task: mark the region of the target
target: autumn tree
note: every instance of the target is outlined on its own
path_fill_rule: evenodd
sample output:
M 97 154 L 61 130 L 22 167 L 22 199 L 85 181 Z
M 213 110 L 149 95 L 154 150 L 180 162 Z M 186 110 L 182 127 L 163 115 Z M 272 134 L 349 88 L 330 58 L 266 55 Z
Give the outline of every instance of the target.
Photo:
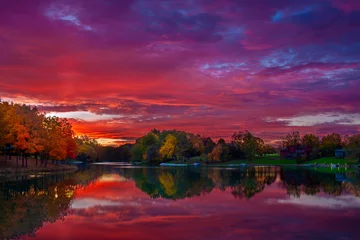
M 224 139 L 220 139 L 214 148 L 212 152 L 208 154 L 208 159 L 211 161 L 223 161 L 221 162 L 228 160 L 230 156 L 229 154 L 230 152 L 228 147 Z
M 171 134 L 167 135 L 166 139 L 163 145 L 160 149 L 160 154 L 163 160 L 164 159 L 173 159 L 175 155 L 176 149 L 178 142 L 177 138 Z
M 189 137 L 190 142 L 192 146 L 194 156 L 200 156 L 204 154 L 205 150 L 205 148 L 204 143 L 202 139 L 199 135 L 190 134 Z
M 58 117 L 46 117 L 44 121 L 44 125 L 45 133 L 43 140 L 44 149 L 42 157 L 42 162 L 46 167 L 48 159 L 59 160 L 64 160 L 66 157 L 67 152 L 66 147 L 67 149 L 67 144 L 66 139 L 63 138 L 62 133 L 62 128 L 60 120 Z

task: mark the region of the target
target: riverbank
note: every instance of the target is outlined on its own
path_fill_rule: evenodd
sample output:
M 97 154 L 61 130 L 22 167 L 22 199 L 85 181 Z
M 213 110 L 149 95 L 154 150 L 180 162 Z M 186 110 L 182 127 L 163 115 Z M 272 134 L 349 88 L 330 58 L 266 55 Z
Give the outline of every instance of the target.
M 264 156 L 260 157 L 256 157 L 255 159 L 251 160 L 246 160 L 242 159 L 238 160 L 231 160 L 227 162 L 210 164 L 212 165 L 216 165 L 227 166 L 237 164 L 259 165 L 279 165 L 284 166 L 282 165 L 293 166 L 307 166 L 308 164 L 329 165 L 333 164 L 337 164 L 344 167 L 352 165 L 358 165 L 357 161 L 353 159 L 337 159 L 334 157 L 325 157 L 309 161 L 302 164 L 297 164 L 295 160 L 291 159 L 290 160 L 284 159 L 280 159 L 280 157 L 268 156 Z
M 71 172 L 79 170 L 76 166 L 72 165 L 57 165 L 50 162 L 48 162 L 47 166 L 40 166 L 40 162 L 39 160 L 38 165 L 36 165 L 36 160 L 31 158 L 28 159 L 28 166 L 26 167 L 21 167 L 21 161 L 19 161 L 19 167 L 16 166 L 16 162 L 15 157 L 12 157 L 12 160 L 7 160 L 6 162 L 3 156 L 1 156 L 0 159 L 0 173 L 1 175 L 14 174 L 32 174 L 42 172 L 50 173 L 51 172 Z

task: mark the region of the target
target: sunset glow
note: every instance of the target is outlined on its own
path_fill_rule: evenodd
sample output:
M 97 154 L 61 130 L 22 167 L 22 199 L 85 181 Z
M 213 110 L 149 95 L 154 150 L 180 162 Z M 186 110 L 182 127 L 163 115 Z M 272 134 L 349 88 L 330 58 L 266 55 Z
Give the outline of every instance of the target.
M 70 118 L 76 133 L 89 135 L 105 145 L 119 145 L 133 141 L 154 128 L 183 130 L 215 138 L 229 138 L 234 131 L 247 129 L 267 142 L 274 143 L 289 131 L 298 130 L 302 133 L 313 132 L 320 136 L 335 131 L 341 134 L 353 134 L 360 130 L 360 11 L 360 2 L 352 0 L 305 0 L 299 1 L 277 0 L 272 1 L 258 0 L 247 1 L 227 0 L 194 1 L 132 0 L 110 1 L 60 0 L 23 0 L 19 1 L 2 1 L 0 11 L 0 96 L 2 100 L 29 104 L 37 107 L 48 115 Z

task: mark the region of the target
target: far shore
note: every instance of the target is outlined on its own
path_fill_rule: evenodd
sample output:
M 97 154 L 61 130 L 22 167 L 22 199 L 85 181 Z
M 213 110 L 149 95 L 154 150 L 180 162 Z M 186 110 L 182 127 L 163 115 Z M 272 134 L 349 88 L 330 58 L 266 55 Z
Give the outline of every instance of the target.
M 62 172 L 73 172 L 78 170 L 78 169 L 75 165 L 54 164 L 50 161 L 48 162 L 46 167 L 40 165 L 40 160 L 38 160 L 38 165 L 36 165 L 36 160 L 32 158 L 28 158 L 28 166 L 26 167 L 22 167 L 21 164 L 21 160 L 19 160 L 19 165 L 17 168 L 16 163 L 16 158 L 14 155 L 10 161 L 9 158 L 6 162 L 3 156 L 1 156 L 0 159 L 0 175 L 22 174 L 33 174 L 43 172 L 49 173 Z

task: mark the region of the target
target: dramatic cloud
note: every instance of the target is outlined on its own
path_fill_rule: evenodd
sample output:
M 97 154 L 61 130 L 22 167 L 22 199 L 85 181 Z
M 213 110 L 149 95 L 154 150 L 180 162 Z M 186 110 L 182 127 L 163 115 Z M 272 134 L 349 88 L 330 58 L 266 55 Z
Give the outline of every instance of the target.
M 276 0 L 272 1 L 260 0 L 247 1 L 225 0 L 196 1 L 130 0 L 118 1 L 82 0 L 21 0 L 3 2 L 0 11 L 0 94 L 2 99 L 35 105 L 47 114 L 71 118 L 77 134 L 87 134 L 107 144 L 120 144 L 132 141 L 153 128 L 186 130 L 216 138 L 228 138 L 234 131 L 245 128 L 269 141 L 275 141 L 288 131 L 295 130 L 324 134 L 326 129 L 344 134 L 359 131 L 360 92 L 360 6 L 357 0 L 314 0 L 294 1 Z

